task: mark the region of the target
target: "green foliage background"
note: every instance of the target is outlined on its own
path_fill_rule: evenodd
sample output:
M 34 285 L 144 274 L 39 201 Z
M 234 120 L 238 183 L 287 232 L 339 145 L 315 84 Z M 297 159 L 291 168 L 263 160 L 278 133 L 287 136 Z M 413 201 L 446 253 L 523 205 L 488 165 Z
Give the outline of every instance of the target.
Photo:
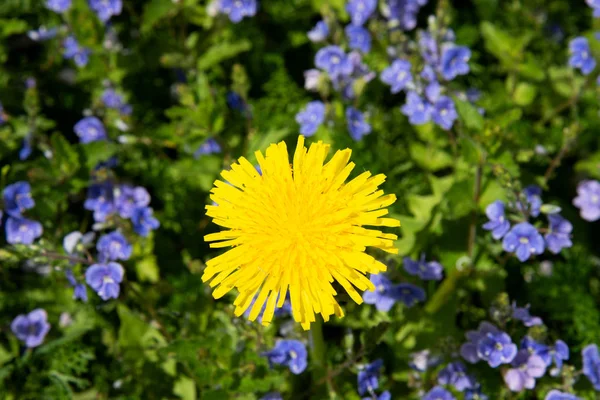
M 47 10 L 39 0 L 3 0 L 0 5 L 0 98 L 8 118 L 0 128 L 0 187 L 18 180 L 30 181 L 37 204 L 32 215 L 44 225 L 44 237 L 32 247 L 2 245 L 0 253 L 0 399 L 257 399 L 269 391 L 282 391 L 284 398 L 357 399 L 356 374 L 360 365 L 380 357 L 386 362 L 381 384 L 397 399 L 420 398 L 408 365 L 410 352 L 430 348 L 449 356 L 464 339 L 464 331 L 475 328 L 493 304 L 530 303 L 532 314 L 542 316 L 548 328 L 537 336 L 565 340 L 571 347 L 571 365 L 580 366 L 580 349 L 589 343 L 600 343 L 600 276 L 595 223 L 584 222 L 571 204 L 578 181 L 600 177 L 598 91 L 593 73 L 588 79 L 567 67 L 567 41 L 576 35 L 594 36 L 591 12 L 583 0 L 512 0 L 432 1 L 418 14 L 421 28 L 432 13 L 457 32 L 457 43 L 472 48 L 471 74 L 460 80 L 460 88 L 476 87 L 482 91 L 483 118 L 469 103 L 458 101 L 460 120 L 449 134 L 430 124 L 414 128 L 400 112 L 401 100 L 377 79 L 362 92 L 357 103 L 367 111 L 373 132 L 357 143 L 346 132 L 341 99 L 329 97 L 336 123 L 320 128 L 313 140 L 329 141 L 334 149 L 350 147 L 358 170 L 387 174 L 384 190 L 399 197 L 391 213 L 402 221 L 397 246 L 401 254 L 391 260 L 390 278 L 400 280 L 402 257 L 426 254 L 444 265 L 446 280 L 426 286 L 428 302 L 408 310 L 397 305 L 388 315 L 339 295 L 348 316 L 324 324 L 325 353 L 311 352 L 308 371 L 296 377 L 284 368 L 271 369 L 260 353 L 271 348 L 282 331 L 310 345 L 310 335 L 285 318 L 266 328 L 233 316 L 232 295 L 216 301 L 200 278 L 206 260 L 218 254 L 204 243 L 203 236 L 217 229 L 204 214 L 209 191 L 219 172 L 242 154 L 254 162 L 253 152 L 282 139 L 293 149 L 299 131 L 293 117 L 313 97 L 304 90 L 303 71 L 312 67 L 316 48 L 305 36 L 321 15 L 347 23 L 344 0 L 261 0 L 258 15 L 233 25 L 226 17 L 209 17 L 203 0 L 127 0 L 122 14 L 112 23 L 126 52 L 107 51 L 103 46 L 104 29 L 83 0 L 76 0 L 65 20 L 80 42 L 94 51 L 88 66 L 79 70 L 62 58 L 59 39 L 40 44 L 29 41 L 24 33 L 41 25 L 58 26 L 61 17 Z M 48 252 L 62 253 L 62 237 L 74 230 L 91 230 L 92 214 L 82 208 L 93 167 L 111 156 L 119 158 L 115 173 L 119 180 L 148 188 L 161 228 L 147 239 L 136 238 L 118 301 L 103 302 L 90 291 L 90 303 L 75 302 L 62 270 L 69 262 L 42 256 Z M 557 256 L 546 254 L 524 264 L 502 253 L 500 245 L 481 229 L 484 208 L 495 199 L 514 200 L 514 192 L 533 182 L 544 188 L 544 202 L 559 205 L 574 227 L 574 247 Z M 79 144 L 72 128 L 87 108 L 99 112 L 104 80 L 109 80 L 125 94 L 134 111 L 125 135 L 116 128 L 117 114 L 102 115 L 112 139 L 124 136 L 122 142 Z M 38 307 L 46 308 L 52 328 L 42 347 L 25 352 L 8 327 L 15 316 Z M 499 371 L 478 365 L 477 374 L 490 398 L 537 399 L 562 381 L 544 377 L 535 391 L 516 396 L 505 389 Z M 378 74 L 389 64 L 384 48 L 391 41 L 384 26 L 374 26 L 380 41 L 365 61 Z M 225 97 L 230 89 L 240 93 L 250 107 L 251 119 L 227 108 Z M 195 159 L 191 154 L 208 137 L 217 137 L 224 153 Z M 22 163 L 17 157 L 23 138 L 34 130 L 34 155 Z M 575 389 L 582 398 L 597 398 L 585 379 L 579 379 Z M 542 259 L 554 263 L 551 277 L 539 272 Z M 560 25 L 566 39 L 557 41 L 549 28 Z M 24 78 L 36 77 L 37 89 L 24 90 Z M 425 390 L 435 383 L 435 374 L 429 373 L 423 383 Z M 61 327 L 60 313 L 69 313 L 72 323 Z M 42 276 L 24 265 L 35 268 L 50 266 L 49 273 Z M 594 53 L 600 56 L 600 45 L 592 39 Z

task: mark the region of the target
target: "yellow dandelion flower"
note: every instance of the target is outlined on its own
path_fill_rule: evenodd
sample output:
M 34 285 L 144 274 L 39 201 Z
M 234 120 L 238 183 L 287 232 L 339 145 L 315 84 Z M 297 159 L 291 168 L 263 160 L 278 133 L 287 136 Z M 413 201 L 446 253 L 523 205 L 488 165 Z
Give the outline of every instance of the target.
M 300 135 L 291 166 L 285 142 L 271 144 L 266 151 L 266 157 L 258 150 L 256 154 L 262 175 L 243 157 L 220 174 L 228 183 L 216 180 L 210 198 L 217 204 L 206 206 L 207 214 L 214 222 L 228 230 L 206 235 L 204 239 L 214 248 L 233 247 L 226 252 L 208 261 L 202 279 L 214 288 L 213 296 L 218 299 L 236 287 L 239 294 L 234 303 L 236 316 L 242 315 L 256 298 L 249 315 L 251 322 L 256 319 L 266 303 L 262 324 L 269 325 L 276 307 L 282 307 L 289 289 L 293 318 L 307 330 L 319 312 L 326 322 L 333 313 L 342 318 L 344 313 L 335 299 L 334 280 L 338 282 L 356 303 L 362 304 L 362 296 L 355 290 L 376 290 L 365 273 L 377 274 L 386 270 L 386 265 L 365 253 L 367 247 L 374 247 L 396 255 L 397 250 L 392 243 L 398 236 L 362 226 L 391 227 L 401 226 L 399 220 L 383 217 L 389 213 L 386 207 L 395 202 L 396 196 L 377 189 L 386 180 L 383 174 L 372 176 L 368 171 L 345 183 L 355 165 L 350 161 L 351 149 L 339 151 L 324 165 L 330 146 L 321 142 L 313 143 L 308 150 L 304 145 L 304 137 Z

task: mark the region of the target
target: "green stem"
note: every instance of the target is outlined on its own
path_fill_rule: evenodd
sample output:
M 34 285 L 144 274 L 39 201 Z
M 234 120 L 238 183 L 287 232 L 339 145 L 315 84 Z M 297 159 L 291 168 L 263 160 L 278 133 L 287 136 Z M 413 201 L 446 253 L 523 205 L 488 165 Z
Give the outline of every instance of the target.
M 310 350 L 311 354 L 312 378 L 313 383 L 320 382 L 325 376 L 327 379 L 326 354 L 326 347 L 323 334 L 321 317 L 317 314 L 316 321 L 311 324 L 310 335 L 311 348 Z M 326 398 L 326 387 L 322 385 L 318 385 L 318 387 L 315 387 L 316 392 L 314 394 L 322 398 Z M 326 382 L 328 387 L 330 382 Z

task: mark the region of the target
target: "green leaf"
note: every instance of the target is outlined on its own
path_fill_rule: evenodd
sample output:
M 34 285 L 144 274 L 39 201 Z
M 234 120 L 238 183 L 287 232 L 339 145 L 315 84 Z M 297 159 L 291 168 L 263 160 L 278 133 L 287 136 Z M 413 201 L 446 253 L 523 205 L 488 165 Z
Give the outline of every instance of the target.
M 409 145 L 409 151 L 412 158 L 421 168 L 434 172 L 444 168 L 450 167 L 454 161 L 450 155 L 444 151 L 433 145 L 427 146 L 418 142 L 411 142 Z
M 290 130 L 286 128 L 281 129 L 273 129 L 264 134 L 257 132 L 253 133 L 249 141 L 246 153 L 246 157 L 253 163 L 256 159 L 254 153 L 259 150 L 264 153 L 267 147 L 271 144 L 275 144 L 279 142 L 289 135 Z
M 54 133 L 50 139 L 53 151 L 53 155 L 51 162 L 55 168 L 61 172 L 62 176 L 70 176 L 74 175 L 79 167 L 79 161 L 77 152 L 65 138 L 61 133 Z
M 507 67 L 513 67 L 513 64 L 522 58 L 522 52 L 533 37 L 533 34 L 529 33 L 523 33 L 519 37 L 504 31 L 487 21 L 482 22 L 480 27 L 486 49 L 504 63 Z
M 118 337 L 118 344 L 122 347 L 132 347 L 137 348 L 141 347 L 141 342 L 142 338 L 148 331 L 151 327 L 147 323 L 142 320 L 124 305 L 120 302 L 117 307 L 117 312 L 119 316 L 120 322 Z
M 524 82 L 520 82 L 516 87 L 513 96 L 515 103 L 521 106 L 526 106 L 532 103 L 535 98 L 537 94 L 537 88 L 533 85 Z
M 178 396 L 184 400 L 196 400 L 197 396 L 195 382 L 191 379 L 185 376 L 180 376 L 178 380 L 175 383 L 173 389 L 173 393 Z
M 455 97 L 454 99 L 457 111 L 460 119 L 463 123 L 467 129 L 477 132 L 483 130 L 484 126 L 484 119 L 475 106 L 468 102 L 459 99 Z
M 117 152 L 118 148 L 116 144 L 104 141 L 99 141 L 80 145 L 84 154 L 85 164 L 88 169 L 94 169 L 99 163 L 107 160 L 111 157 Z
M 0 19 L 0 36 L 5 37 L 17 34 L 26 32 L 28 28 L 27 22 L 22 20 L 16 19 Z
M 142 17 L 141 31 L 145 34 L 149 33 L 156 24 L 162 19 L 168 16 L 169 13 L 177 10 L 172 0 L 152 0 L 144 6 L 144 11 Z
M 198 60 L 197 67 L 200 70 L 205 70 L 224 61 L 234 57 L 243 52 L 250 50 L 252 46 L 251 40 L 243 39 L 236 42 L 225 42 L 214 45 L 207 50 Z
M 479 145 L 472 139 L 468 137 L 461 137 L 458 141 L 461 151 L 463 157 L 465 161 L 471 165 L 476 165 L 481 163 L 483 159 L 483 151 Z
M 144 258 L 136 263 L 136 270 L 139 280 L 143 282 L 148 282 L 155 283 L 159 281 L 159 268 L 157 264 L 156 256 L 151 255 Z

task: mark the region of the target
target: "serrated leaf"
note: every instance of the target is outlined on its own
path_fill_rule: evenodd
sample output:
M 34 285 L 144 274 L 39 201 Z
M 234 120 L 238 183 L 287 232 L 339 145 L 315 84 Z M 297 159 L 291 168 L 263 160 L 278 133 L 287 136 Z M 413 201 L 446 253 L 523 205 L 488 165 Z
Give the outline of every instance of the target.
M 460 119 L 467 129 L 477 132 L 483 130 L 484 126 L 484 119 L 475 106 L 468 102 L 461 100 L 457 98 L 454 98 L 455 103 L 458 114 Z
M 60 171 L 62 176 L 71 176 L 76 173 L 76 172 L 79 167 L 79 161 L 77 152 L 69 142 L 65 139 L 63 135 L 59 133 L 54 133 L 50 140 L 53 152 L 53 156 L 50 163 L 58 170 Z
M 451 155 L 435 146 L 431 145 L 427 146 L 419 142 L 411 142 L 409 145 L 409 151 L 412 159 L 422 168 L 433 172 L 452 166 L 454 161 Z

